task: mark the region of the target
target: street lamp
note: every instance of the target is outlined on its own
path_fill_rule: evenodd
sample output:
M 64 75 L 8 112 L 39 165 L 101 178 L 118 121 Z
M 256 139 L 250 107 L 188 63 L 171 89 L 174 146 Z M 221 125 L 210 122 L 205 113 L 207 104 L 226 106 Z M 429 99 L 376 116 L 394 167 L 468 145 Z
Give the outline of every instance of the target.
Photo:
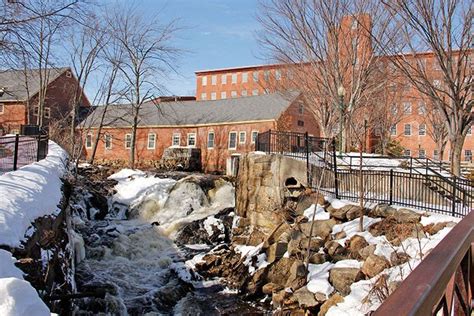
M 343 122 L 344 102 L 344 98 L 346 91 L 345 89 L 342 85 L 338 87 L 337 92 L 339 99 L 339 107 L 340 117 L 339 124 L 340 122 L 339 131 L 339 151 L 340 153 L 342 152 L 343 132 L 342 134 L 343 128 Z

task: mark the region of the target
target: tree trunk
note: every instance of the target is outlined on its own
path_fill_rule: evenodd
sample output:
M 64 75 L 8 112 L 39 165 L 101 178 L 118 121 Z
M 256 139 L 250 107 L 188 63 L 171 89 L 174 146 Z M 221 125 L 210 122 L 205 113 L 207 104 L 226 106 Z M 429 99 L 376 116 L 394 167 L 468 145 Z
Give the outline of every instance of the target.
M 461 158 L 463 145 L 464 143 L 465 135 L 455 135 L 454 137 L 450 138 L 450 153 L 451 171 L 454 175 L 459 176 L 461 175 Z
M 130 158 L 130 168 L 133 169 L 135 168 L 135 161 L 136 141 L 136 136 L 138 121 L 138 109 L 133 108 L 134 114 L 134 116 L 132 128 L 132 133 L 131 137 L 132 137 L 131 141 Z

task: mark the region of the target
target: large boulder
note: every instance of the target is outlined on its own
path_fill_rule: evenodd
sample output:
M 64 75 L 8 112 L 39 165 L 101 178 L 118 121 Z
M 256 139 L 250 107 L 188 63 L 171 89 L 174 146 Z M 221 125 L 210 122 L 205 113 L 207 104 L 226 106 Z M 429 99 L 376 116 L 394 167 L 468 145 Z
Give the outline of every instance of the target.
M 394 218 L 398 222 L 402 223 L 409 222 L 419 222 L 422 214 L 416 212 L 409 209 L 404 208 L 396 209 L 387 204 L 378 204 L 374 209 L 370 211 L 370 215 L 374 217 L 390 218 Z
M 344 298 L 338 293 L 336 293 L 333 295 L 327 300 L 323 303 L 318 314 L 318 316 L 325 316 L 330 308 L 344 301 Z
M 360 216 L 360 214 L 364 212 L 363 208 L 359 206 L 353 205 L 346 205 L 342 207 L 337 209 L 333 207 L 330 205 L 327 209 L 331 216 L 337 219 L 341 220 L 345 220 L 349 219 L 347 216 L 349 213 L 352 220 L 353 219 Z
M 329 256 L 335 261 L 343 260 L 348 258 L 348 250 L 337 242 L 338 241 L 330 241 L 325 244 L 325 246 L 326 250 Z
M 375 236 L 385 235 L 386 239 L 396 246 L 399 246 L 401 242 L 408 238 L 424 238 L 425 234 L 423 228 L 421 224 L 417 222 L 401 222 L 397 221 L 394 217 L 388 217 L 379 222 L 372 224 L 368 229 L 371 234 Z
M 334 225 L 338 224 L 337 223 L 334 219 L 329 219 L 327 220 L 317 220 L 313 222 L 303 223 L 299 225 L 301 231 L 308 237 L 311 235 L 314 237 L 319 237 L 323 239 L 326 239 L 330 234 Z M 311 230 L 311 226 L 313 226 L 312 231 Z
M 311 309 L 319 305 L 320 304 L 316 299 L 314 293 L 310 292 L 307 288 L 306 286 L 301 288 L 294 292 L 294 296 L 296 300 L 297 300 L 300 307 L 305 308 Z
M 349 295 L 351 290 L 350 287 L 353 283 L 358 281 L 364 278 L 364 275 L 359 268 L 334 268 L 330 270 L 329 277 L 330 282 L 336 290 L 344 296 Z
M 270 282 L 282 287 L 286 285 L 287 281 L 290 276 L 290 270 L 292 266 L 296 259 L 292 258 L 286 258 L 284 257 L 270 265 L 267 275 L 267 282 Z
M 373 254 L 369 255 L 362 266 L 362 272 L 370 278 L 374 277 L 375 276 L 384 270 L 390 267 L 390 264 L 388 260 L 384 257 Z
M 362 236 L 358 235 L 354 235 L 350 240 L 346 241 L 346 246 L 348 246 L 352 258 L 356 259 L 360 259 L 361 257 L 359 251 L 369 245 L 366 240 Z
M 319 193 L 315 192 L 306 192 L 300 196 L 296 207 L 296 213 L 299 214 L 303 214 L 303 212 L 314 204 L 315 205 L 319 204 L 319 205 L 323 206 L 326 202 L 323 195 Z
M 277 260 L 278 260 L 283 257 L 283 256 L 286 252 L 288 248 L 288 243 L 286 242 L 277 242 L 273 244 L 268 248 L 267 247 L 266 254 L 267 258 L 266 261 L 270 263 L 272 263 Z

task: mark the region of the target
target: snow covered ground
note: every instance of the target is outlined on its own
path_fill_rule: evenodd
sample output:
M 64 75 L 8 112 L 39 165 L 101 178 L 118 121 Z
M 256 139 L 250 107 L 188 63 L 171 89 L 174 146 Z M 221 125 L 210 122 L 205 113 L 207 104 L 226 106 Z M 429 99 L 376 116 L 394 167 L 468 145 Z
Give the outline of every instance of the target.
M 62 183 L 61 178 L 66 170 L 67 153 L 55 143 L 50 141 L 48 154 L 45 159 L 23 167 L 16 171 L 8 172 L 0 176 L 0 245 L 12 247 L 17 247 L 33 232 L 28 230 L 32 222 L 39 217 L 57 212 L 59 203 L 62 195 L 61 190 Z M 23 274 L 14 264 L 16 260 L 12 258 L 11 253 L 0 249 L 0 315 L 49 315 L 50 313 L 47 307 L 39 297 L 36 291 L 27 281 L 23 280 Z

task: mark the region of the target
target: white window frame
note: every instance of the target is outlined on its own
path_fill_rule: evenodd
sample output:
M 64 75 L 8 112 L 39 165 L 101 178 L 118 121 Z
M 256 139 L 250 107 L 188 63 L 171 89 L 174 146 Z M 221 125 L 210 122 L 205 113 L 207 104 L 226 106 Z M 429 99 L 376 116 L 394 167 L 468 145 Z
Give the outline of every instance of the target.
M 419 149 L 418 158 L 426 158 L 426 150 L 422 148 Z
M 221 91 L 220 99 L 221 98 L 222 99 L 226 99 L 227 97 L 226 91 Z
M 253 91 L 252 89 L 252 96 L 258 96 L 259 94 L 259 90 L 258 89 L 254 89 Z
M 422 123 L 419 125 L 418 134 L 420 136 L 426 136 L 426 124 Z
M 210 131 L 208 132 L 207 143 L 207 148 L 209 149 L 213 149 L 215 146 L 215 133 L 214 131 Z M 210 135 L 212 135 L 212 146 L 210 146 L 211 142 L 210 141 Z
M 410 149 L 406 149 L 405 148 L 404 153 L 403 155 L 407 157 L 410 157 L 411 155 L 411 150 Z
M 216 100 L 217 98 L 217 93 L 215 92 L 211 92 L 210 100 L 211 99 L 212 100 Z
M 237 82 L 237 73 L 232 73 L 231 78 L 231 82 L 232 84 L 236 84 Z
M 276 71 L 275 69 L 275 79 L 279 81 L 282 78 L 281 71 L 277 69 Z
M 203 86 L 207 86 L 207 76 L 202 76 L 201 81 L 201 85 Z
M 34 116 L 38 116 L 39 114 L 39 106 L 34 106 L 33 110 L 33 114 Z
M 5 104 L 4 103 L 0 103 L 0 114 L 3 114 L 5 110 Z
M 205 92 L 203 93 L 201 93 L 201 100 L 207 100 L 207 93 Z
M 212 75 L 211 78 L 211 85 L 213 86 L 217 85 L 217 75 Z
M 248 72 L 243 72 L 242 75 L 242 83 L 247 83 L 248 81 Z
M 177 147 L 179 147 L 181 143 L 181 134 L 179 133 L 173 133 L 172 138 L 172 146 Z M 176 138 L 177 140 L 177 145 L 175 142 Z
M 412 104 L 409 102 L 404 102 L 403 104 L 403 108 L 404 114 L 412 114 Z
M 241 92 L 241 96 L 248 96 L 247 90 L 242 90 Z
M 197 138 L 196 133 L 187 133 L 187 147 L 196 147 L 197 142 Z M 191 138 L 193 138 L 190 136 L 193 136 L 194 140 L 194 144 L 192 146 L 190 143 Z
M 259 80 L 259 71 L 253 71 L 252 76 L 253 82 L 258 82 Z
M 239 134 L 239 144 L 245 144 L 247 139 L 246 138 L 246 132 L 244 131 L 240 131 Z M 243 142 L 242 139 L 242 134 L 243 136 Z
M 390 135 L 392 136 L 396 136 L 397 134 L 397 124 L 395 124 L 391 126 L 390 129 Z
M 156 139 L 157 141 L 156 133 L 148 133 L 147 142 L 147 149 L 152 150 L 156 149 Z M 150 139 L 151 141 L 150 137 L 152 137 L 153 141 L 153 145 L 151 147 L 150 144 Z
M 235 131 L 231 131 L 230 133 L 229 131 L 228 148 L 230 150 L 235 150 L 237 149 L 238 139 L 238 133 Z M 235 137 L 235 146 L 233 147 L 231 147 L 231 139 L 232 139 L 231 135 L 234 135 Z
M 254 131 L 251 132 L 251 143 L 254 144 L 255 144 L 258 137 L 259 132 L 254 130 Z
M 439 151 L 436 149 L 434 149 L 433 152 L 433 159 L 436 160 L 440 160 L 439 157 L 440 159 L 439 155 Z
M 111 134 L 105 134 L 104 137 L 104 146 L 106 150 L 111 150 L 113 146 L 113 138 Z M 110 143 L 109 141 L 110 146 L 107 146 L 108 138 L 110 138 Z
M 405 124 L 404 125 L 404 136 L 412 136 L 412 131 L 411 124 L 407 124 L 409 123 Z M 408 128 L 409 133 L 407 133 L 407 126 Z
M 126 133 L 124 137 L 124 146 L 126 149 L 130 149 L 131 148 L 132 138 L 132 134 L 128 133 Z M 127 146 L 127 143 L 129 143 L 131 144 Z M 126 139 L 129 137 L 129 140 Z
M 223 74 L 222 76 L 221 74 L 221 84 L 227 84 L 227 74 Z
M 237 95 L 237 91 L 233 90 L 232 92 L 231 90 L 231 98 L 235 98 L 239 95 Z
M 270 70 L 265 70 L 264 73 L 264 81 L 267 81 L 267 83 L 270 79 Z
M 433 81 L 433 86 L 436 88 L 440 88 L 441 86 L 441 80 L 436 79 L 434 80 Z
M 421 114 L 426 114 L 426 104 L 424 102 L 420 102 L 418 105 L 418 114 L 423 115 Z
M 85 144 L 85 148 L 87 149 L 91 149 L 92 147 L 92 139 L 93 135 L 91 133 L 87 133 L 89 134 L 86 134 Z

